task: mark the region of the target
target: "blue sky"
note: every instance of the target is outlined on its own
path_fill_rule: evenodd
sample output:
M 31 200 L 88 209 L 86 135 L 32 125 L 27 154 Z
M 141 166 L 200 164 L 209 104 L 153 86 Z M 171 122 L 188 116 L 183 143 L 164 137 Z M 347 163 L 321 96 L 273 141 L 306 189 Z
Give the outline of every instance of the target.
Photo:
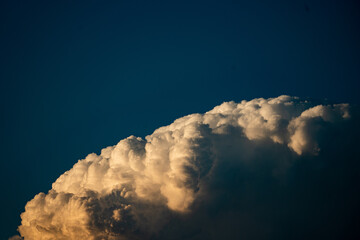
M 2 1 L 0 8 L 1 27 L 0 62 L 1 148 L 2 158 L 1 179 L 3 191 L 2 227 L 8 230 L 0 232 L 1 240 L 14 234 L 26 202 L 40 191 L 48 191 L 57 177 L 90 152 L 99 152 L 102 147 L 116 144 L 120 139 L 133 135 L 144 137 L 157 128 L 170 123 L 176 118 L 195 112 L 204 112 L 224 101 L 250 99 L 257 97 L 273 97 L 283 94 L 320 99 L 326 98 L 331 102 L 347 102 L 359 104 L 360 54 L 360 10 L 358 1 L 145 1 L 60 1 Z

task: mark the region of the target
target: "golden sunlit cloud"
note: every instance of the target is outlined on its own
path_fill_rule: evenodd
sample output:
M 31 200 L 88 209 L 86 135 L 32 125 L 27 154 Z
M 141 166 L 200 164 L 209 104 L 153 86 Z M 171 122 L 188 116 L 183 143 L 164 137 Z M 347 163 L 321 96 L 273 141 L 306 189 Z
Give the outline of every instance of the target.
M 301 181 L 292 183 L 288 174 L 295 172 L 293 165 L 310 158 L 322 164 L 323 152 L 329 148 L 326 136 L 349 123 L 352 118 L 350 106 L 346 104 L 328 105 L 315 105 L 308 101 L 304 101 L 296 97 L 280 96 L 267 99 L 261 98 L 238 103 L 226 102 L 203 114 L 192 114 L 176 120 L 171 124 L 158 129 L 144 139 L 132 136 L 122 140 L 116 145 L 104 148 L 99 155 L 93 153 L 78 162 L 54 182 L 51 190 L 46 194 L 41 192 L 26 204 L 25 212 L 21 214 L 22 222 L 18 229 L 22 237 L 29 240 L 72 239 L 76 240 L 117 239 L 208 239 L 220 237 L 219 234 L 230 237 L 252 236 L 252 239 L 261 239 L 262 234 L 274 234 L 279 227 L 277 222 L 270 223 L 265 216 L 283 220 L 288 218 L 281 211 L 282 200 L 290 204 L 291 200 L 288 196 L 303 196 Z M 259 231 L 248 226 L 256 222 L 260 227 L 265 225 L 267 230 Z M 288 207 L 297 213 L 296 204 Z M 293 176 L 302 176 L 302 171 Z M 270 198 L 266 202 L 263 198 Z M 237 223 L 233 227 L 231 222 Z

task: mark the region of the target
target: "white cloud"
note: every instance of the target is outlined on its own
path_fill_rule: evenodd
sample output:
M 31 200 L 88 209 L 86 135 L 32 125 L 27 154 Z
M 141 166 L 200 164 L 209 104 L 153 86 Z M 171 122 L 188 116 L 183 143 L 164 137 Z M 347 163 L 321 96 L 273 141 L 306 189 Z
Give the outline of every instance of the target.
M 100 155 L 91 154 L 76 163 L 73 167 L 58 178 L 47 194 L 41 193 L 26 204 L 25 212 L 21 214 L 22 223 L 19 229 L 20 234 L 28 240 L 67 239 L 130 239 L 165 238 L 171 236 L 169 226 L 176 219 L 177 225 L 183 226 L 183 218 L 190 215 L 197 216 L 197 211 L 201 211 L 199 205 L 211 208 L 211 204 L 222 194 L 238 195 L 239 188 L 233 186 L 241 177 L 246 179 L 251 172 L 255 176 L 274 176 L 290 166 L 294 159 L 300 159 L 303 154 L 314 156 L 322 150 L 319 135 L 329 127 L 344 124 L 351 118 L 348 104 L 313 106 L 310 102 L 288 96 L 281 96 L 276 98 L 264 99 L 260 98 L 239 103 L 227 102 L 204 114 L 192 114 L 176 120 L 170 125 L 159 128 L 144 139 L 132 136 L 120 141 L 117 145 L 103 149 Z M 209 222 L 211 217 L 203 222 Z M 166 231 L 163 226 L 168 226 Z

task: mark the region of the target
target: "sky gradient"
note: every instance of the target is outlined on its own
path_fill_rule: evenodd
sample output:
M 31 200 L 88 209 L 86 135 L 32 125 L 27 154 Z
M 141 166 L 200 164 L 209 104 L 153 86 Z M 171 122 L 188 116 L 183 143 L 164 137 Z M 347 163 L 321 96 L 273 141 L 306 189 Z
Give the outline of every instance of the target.
M 0 6 L 1 31 L 0 46 L 0 60 L 1 148 L 2 158 L 1 179 L 3 191 L 2 218 L 0 238 L 4 239 L 16 233 L 25 204 L 39 192 L 46 192 L 61 174 L 72 167 L 75 162 L 91 152 L 99 152 L 101 148 L 111 145 L 130 135 L 144 137 L 160 126 L 167 125 L 177 118 L 195 112 L 204 112 L 225 101 L 277 96 L 285 94 L 318 100 L 325 98 L 334 103 L 345 102 L 359 105 L 360 53 L 360 7 L 358 1 L 198 1 L 106 1 L 64 1 L 56 3 L 52 1 L 1 1 Z

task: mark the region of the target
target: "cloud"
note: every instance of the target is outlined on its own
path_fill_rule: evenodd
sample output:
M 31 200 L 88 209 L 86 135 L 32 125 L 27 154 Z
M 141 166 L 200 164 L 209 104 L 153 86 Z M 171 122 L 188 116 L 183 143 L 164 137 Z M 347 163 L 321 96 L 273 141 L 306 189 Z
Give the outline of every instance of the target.
M 100 155 L 90 154 L 58 178 L 48 193 L 40 193 L 28 202 L 21 216 L 22 222 L 18 229 L 21 236 L 27 240 L 68 239 L 224 239 L 238 238 L 247 239 L 301 239 L 319 236 L 343 237 L 347 234 L 358 234 L 355 230 L 359 223 L 358 190 L 359 174 L 358 151 L 356 146 L 359 130 L 357 112 L 347 104 L 319 105 L 295 97 L 282 96 L 275 98 L 265 99 L 261 98 L 239 103 L 226 102 L 203 114 L 192 114 L 176 120 L 171 124 L 158 129 L 144 139 L 132 136 L 122 140 L 116 145 L 103 149 Z
M 11 237 L 10 236 L 9 240 L 20 240 L 24 238 L 19 237 L 21 236 L 16 235 Z

